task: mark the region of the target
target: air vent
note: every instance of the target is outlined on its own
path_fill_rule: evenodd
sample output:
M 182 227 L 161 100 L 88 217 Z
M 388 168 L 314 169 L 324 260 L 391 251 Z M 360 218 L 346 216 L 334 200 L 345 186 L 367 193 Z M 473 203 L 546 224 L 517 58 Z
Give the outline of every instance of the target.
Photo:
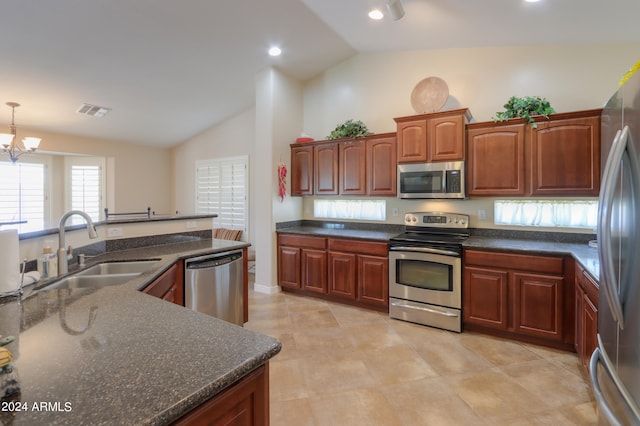
M 81 114 L 102 118 L 109 112 L 111 111 L 111 108 L 102 107 L 90 104 L 84 103 L 75 111 Z

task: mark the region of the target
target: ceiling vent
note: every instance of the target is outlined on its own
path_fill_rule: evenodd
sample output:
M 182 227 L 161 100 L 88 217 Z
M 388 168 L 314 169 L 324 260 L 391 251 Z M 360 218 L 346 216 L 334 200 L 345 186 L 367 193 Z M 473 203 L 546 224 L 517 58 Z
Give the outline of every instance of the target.
M 90 104 L 84 103 L 77 109 L 78 113 L 82 114 L 101 118 L 105 116 L 109 112 L 111 111 L 111 108 L 102 107 Z

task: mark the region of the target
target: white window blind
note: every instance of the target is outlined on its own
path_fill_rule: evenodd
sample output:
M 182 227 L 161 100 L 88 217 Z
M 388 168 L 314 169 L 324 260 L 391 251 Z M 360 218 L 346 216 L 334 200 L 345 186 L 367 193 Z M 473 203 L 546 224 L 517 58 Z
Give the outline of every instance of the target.
M 198 214 L 216 214 L 219 216 L 214 221 L 217 227 L 242 230 L 246 234 L 248 230 L 248 156 L 231 157 L 198 161 L 196 163 L 196 210 Z
M 104 208 L 103 196 L 105 188 L 104 164 L 105 160 L 101 157 L 65 157 L 67 189 L 66 204 L 67 209 L 84 211 L 95 221 L 99 221 Z M 85 222 L 83 218 L 76 216 L 72 216 L 68 223 L 71 224 L 80 224 Z
M 314 202 L 314 216 L 320 218 L 349 219 L 374 220 L 384 221 L 386 218 L 386 204 L 385 200 L 322 200 L 316 199 Z
M 501 225 L 511 225 L 578 228 L 596 228 L 597 222 L 598 200 L 496 200 L 494 204 L 494 223 Z
M 0 161 L 0 223 L 26 221 L 24 224 L 10 225 L 3 225 L 1 229 L 16 229 L 20 232 L 28 232 L 40 230 L 46 227 L 49 217 L 48 184 L 47 174 L 48 170 L 48 163 L 44 160 L 36 162 L 31 157 L 28 162 L 21 158 L 16 164 L 6 161 Z

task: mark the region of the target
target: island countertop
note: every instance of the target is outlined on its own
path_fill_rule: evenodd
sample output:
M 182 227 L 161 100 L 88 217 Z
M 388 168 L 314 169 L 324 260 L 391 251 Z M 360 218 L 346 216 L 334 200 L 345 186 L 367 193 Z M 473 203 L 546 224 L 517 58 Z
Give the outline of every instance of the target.
M 158 259 L 152 269 L 122 285 L 92 289 L 88 288 L 49 290 L 27 289 L 22 298 L 0 300 L 0 335 L 14 335 L 15 341 L 6 346 L 14 355 L 13 372 L 0 374 L 0 396 L 18 388 L 21 397 L 11 406 L 14 412 L 8 412 L 6 403 L 0 413 L 0 424 L 11 423 L 15 425 L 53 424 L 145 424 L 160 425 L 172 422 L 222 391 L 265 363 L 280 351 L 281 345 L 278 340 L 139 292 L 179 259 L 247 247 L 249 243 L 210 239 L 112 252 L 97 257 L 89 264 L 120 260 Z

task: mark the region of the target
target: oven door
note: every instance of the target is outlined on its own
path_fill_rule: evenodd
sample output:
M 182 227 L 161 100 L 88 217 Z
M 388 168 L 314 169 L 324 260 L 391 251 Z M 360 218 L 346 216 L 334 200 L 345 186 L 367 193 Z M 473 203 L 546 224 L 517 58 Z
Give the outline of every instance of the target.
M 416 247 L 403 247 L 399 248 L 392 248 L 389 254 L 389 296 L 391 297 L 436 305 L 452 308 L 461 309 L 461 257 L 439 254 L 439 250 L 435 249 Z

